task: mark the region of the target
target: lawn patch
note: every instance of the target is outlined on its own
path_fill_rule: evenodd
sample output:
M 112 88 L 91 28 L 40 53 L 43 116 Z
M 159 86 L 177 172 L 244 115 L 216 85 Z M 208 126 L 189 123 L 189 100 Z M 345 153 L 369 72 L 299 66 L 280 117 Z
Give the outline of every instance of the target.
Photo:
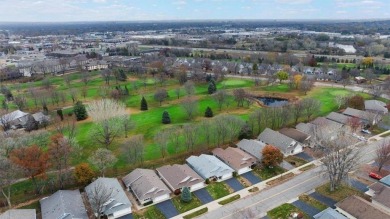
M 265 167 L 259 168 L 260 167 L 255 167 L 253 171 L 255 173 L 263 180 L 265 180 L 281 174 L 287 171 L 281 167 L 277 166 L 276 166 L 272 168 Z
M 318 209 L 322 211 L 323 209 L 324 211 L 327 207 L 327 206 L 315 199 L 305 194 L 300 196 L 299 195 L 299 200 L 300 200 Z
M 207 212 L 208 212 L 208 208 L 206 207 L 204 208 L 203 208 L 190 214 L 183 216 L 184 219 L 191 219 L 199 216 Z
M 156 206 L 151 206 L 147 208 L 138 213 L 133 213 L 133 217 L 136 219 L 166 219 L 166 217 L 164 216 L 160 210 L 158 210 Z
M 192 193 L 192 200 L 188 203 L 184 203 L 186 202 L 181 201 L 181 197 L 179 196 L 175 196 L 177 197 L 172 198 L 172 201 L 177 210 L 181 213 L 183 213 L 193 209 L 202 205 L 202 204 L 198 198 L 194 195 Z
M 309 165 L 308 165 L 299 169 L 301 171 L 306 171 L 311 169 L 317 166 L 315 164 L 311 164 Z
M 220 182 L 214 182 L 210 184 L 206 187 L 206 188 L 209 193 L 213 198 L 215 200 L 219 199 L 220 198 L 224 197 L 230 194 L 230 193 L 227 187 L 224 183 Z
M 303 216 L 303 218 L 307 219 L 311 218 L 309 216 L 296 207 L 291 204 L 286 203 L 282 205 L 267 212 L 267 216 L 272 219 L 289 218 L 292 213 L 297 213 Z
M 284 182 L 295 176 L 293 172 L 292 174 L 291 172 L 289 173 L 284 175 L 270 181 L 265 184 L 272 186 L 273 186 Z
M 240 199 L 240 195 L 238 194 L 236 195 L 235 195 L 226 199 L 222 200 L 223 201 L 217 202 L 221 205 L 225 205 L 234 201 Z
M 292 165 L 296 167 L 302 166 L 303 165 L 307 163 L 308 162 L 300 158 L 293 156 L 289 156 L 283 159 Z
M 329 188 L 330 188 L 329 183 L 328 183 L 316 188 L 316 190 L 317 192 L 332 199 L 336 201 L 340 201 L 352 195 L 357 195 L 364 198 L 364 194 L 357 190 L 346 185 L 343 185 L 339 187 L 339 188 L 332 192 L 331 192 Z

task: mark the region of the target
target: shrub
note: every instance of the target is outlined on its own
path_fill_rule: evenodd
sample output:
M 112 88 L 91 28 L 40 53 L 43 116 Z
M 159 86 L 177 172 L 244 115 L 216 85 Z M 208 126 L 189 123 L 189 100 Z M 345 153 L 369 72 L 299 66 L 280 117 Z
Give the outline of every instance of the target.
M 182 201 L 186 203 L 187 203 L 191 202 L 192 198 L 192 196 L 189 188 L 187 187 L 185 187 L 182 189 L 181 200 Z
M 74 172 L 76 181 L 79 183 L 84 185 L 87 184 L 91 182 L 95 175 L 94 171 L 91 168 L 88 163 L 81 163 L 75 167 L 75 171 Z
M 142 96 L 141 105 L 141 111 L 145 111 L 148 110 L 148 107 L 146 99 L 143 97 Z
M 74 111 L 76 118 L 77 121 L 85 120 L 88 116 L 86 109 L 84 105 L 81 101 L 80 101 L 76 102 L 76 103 L 74 107 Z
M 168 112 L 166 111 L 164 111 L 162 115 L 162 123 L 165 124 L 170 124 L 171 122 L 170 116 Z
M 211 108 L 209 107 L 207 107 L 205 113 L 205 117 L 209 117 L 207 118 L 213 117 L 213 112 Z

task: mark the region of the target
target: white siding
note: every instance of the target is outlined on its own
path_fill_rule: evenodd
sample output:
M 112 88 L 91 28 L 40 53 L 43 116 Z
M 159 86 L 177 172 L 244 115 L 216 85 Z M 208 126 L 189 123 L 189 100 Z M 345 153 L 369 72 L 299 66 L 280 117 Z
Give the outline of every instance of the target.
M 302 145 L 298 144 L 295 148 L 293 154 L 297 154 L 303 151 L 303 149 Z
M 221 177 L 222 178 L 217 180 L 220 181 L 218 182 L 226 180 L 233 177 L 232 173 L 228 173 L 230 174 L 226 174 Z
M 113 218 L 118 218 L 125 215 L 131 214 L 132 211 L 131 208 L 127 208 L 125 209 L 124 209 L 120 211 L 118 211 L 114 213 Z
M 153 203 L 158 203 L 166 200 L 170 198 L 169 195 L 170 194 L 164 194 L 166 195 L 159 196 L 153 199 Z
M 202 182 L 191 186 L 191 189 L 190 187 L 191 192 L 198 190 L 204 187 L 205 187 L 205 186 L 204 182 Z
M 238 176 L 239 175 L 243 174 L 252 170 L 250 167 L 246 167 L 239 169 L 237 172 Z

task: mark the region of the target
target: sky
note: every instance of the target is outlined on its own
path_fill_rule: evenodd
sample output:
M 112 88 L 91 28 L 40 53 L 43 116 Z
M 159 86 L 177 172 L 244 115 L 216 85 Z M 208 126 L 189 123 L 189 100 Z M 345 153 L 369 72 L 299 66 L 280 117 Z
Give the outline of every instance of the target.
M 246 19 L 390 19 L 390 0 L 0 0 L 0 22 L 52 22 L 75 21 L 132 21 L 155 20 L 205 20 L 214 19 L 223 20 Z

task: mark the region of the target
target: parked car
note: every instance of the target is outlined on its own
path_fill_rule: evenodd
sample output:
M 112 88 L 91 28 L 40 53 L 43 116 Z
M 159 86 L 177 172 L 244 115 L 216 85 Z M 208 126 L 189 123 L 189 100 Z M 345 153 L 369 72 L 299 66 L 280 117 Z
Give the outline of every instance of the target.
M 361 132 L 367 134 L 371 134 L 371 132 L 370 131 L 366 129 L 362 129 Z
M 370 172 L 369 175 L 370 177 L 375 179 L 379 180 L 383 178 L 382 176 L 376 173 L 372 172 Z

